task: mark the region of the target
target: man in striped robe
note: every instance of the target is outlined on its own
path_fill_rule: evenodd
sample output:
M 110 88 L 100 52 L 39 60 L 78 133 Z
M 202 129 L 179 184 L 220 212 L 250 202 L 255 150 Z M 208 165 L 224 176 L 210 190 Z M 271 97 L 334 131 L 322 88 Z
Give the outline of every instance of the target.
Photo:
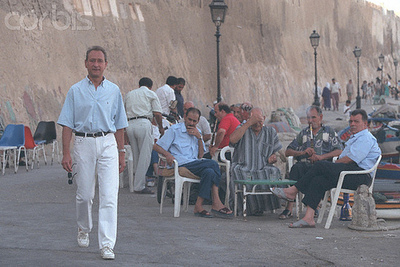
M 265 119 L 263 112 L 260 108 L 253 108 L 249 119 L 238 127 L 230 136 L 230 143 L 235 149 L 232 160 L 232 165 L 231 170 L 232 176 L 232 180 L 243 180 L 247 179 L 256 180 L 260 180 L 267 179 L 276 180 L 280 178 L 280 170 L 273 165 L 277 160 L 276 154 L 282 147 L 277 135 L 275 129 L 269 126 L 264 126 L 263 123 Z M 259 195 L 257 196 L 251 195 L 247 197 L 247 215 L 262 215 L 264 211 L 274 210 L 279 208 L 279 201 L 274 195 Z M 238 198 L 239 203 L 238 207 L 243 207 L 240 203 L 243 199 Z

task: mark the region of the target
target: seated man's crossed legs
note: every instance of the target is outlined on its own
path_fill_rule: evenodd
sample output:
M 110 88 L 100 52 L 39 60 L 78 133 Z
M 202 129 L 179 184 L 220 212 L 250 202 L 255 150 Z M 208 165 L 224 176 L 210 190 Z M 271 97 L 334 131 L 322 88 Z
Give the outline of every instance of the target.
M 306 162 L 297 162 L 297 163 L 293 165 L 290 171 L 289 175 L 289 179 L 291 180 L 300 181 L 302 177 L 313 165 L 313 164 Z M 293 211 L 294 202 L 288 200 L 285 210 L 279 215 L 279 219 L 287 219 L 291 217 L 292 217 Z
M 311 169 L 294 185 L 288 188 L 280 189 L 272 189 L 274 194 L 281 198 L 290 199 L 294 199 L 296 195 L 299 191 L 303 193 L 304 197 L 302 201 L 307 207 L 305 216 L 299 221 L 290 225 L 291 228 L 311 227 L 315 227 L 314 215 L 319 203 L 322 199 L 326 191 L 332 188 L 336 187 L 339 176 L 341 171 L 354 170 L 354 164 L 336 163 L 321 161 L 315 163 Z M 364 174 L 362 175 L 352 175 L 351 177 L 344 180 L 342 188 L 345 188 L 355 190 L 359 185 L 364 184 L 369 185 L 371 181 L 370 175 Z
M 195 215 L 202 217 L 210 218 L 214 216 L 224 218 L 230 218 L 233 216 L 233 212 L 231 210 L 224 206 L 219 197 L 218 190 L 219 183 L 221 178 L 220 170 L 218 165 L 215 161 L 208 159 L 201 159 L 182 165 L 182 167 L 186 167 L 188 169 L 194 174 L 201 177 L 199 194 L 195 204 L 194 211 Z M 203 203 L 204 199 L 212 199 L 212 209 L 210 213 L 203 208 Z

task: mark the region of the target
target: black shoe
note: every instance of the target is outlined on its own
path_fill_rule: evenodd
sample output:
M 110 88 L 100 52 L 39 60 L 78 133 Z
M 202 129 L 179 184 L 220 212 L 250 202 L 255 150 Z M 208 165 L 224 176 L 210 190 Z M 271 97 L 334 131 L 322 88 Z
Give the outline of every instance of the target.
M 135 193 L 140 194 L 154 194 L 154 192 L 148 188 L 147 187 L 142 190 L 140 191 L 134 191 Z

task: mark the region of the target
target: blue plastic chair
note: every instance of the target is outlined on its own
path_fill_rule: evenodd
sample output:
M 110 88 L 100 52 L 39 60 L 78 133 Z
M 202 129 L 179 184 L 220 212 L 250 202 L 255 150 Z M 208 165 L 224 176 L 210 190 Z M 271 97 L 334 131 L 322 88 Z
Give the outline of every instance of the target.
M 25 143 L 25 133 L 23 124 L 8 124 L 0 140 L 0 151 L 3 151 L 2 164 L 2 174 L 5 175 L 6 158 L 9 158 L 10 153 L 13 153 L 14 159 L 14 170 L 16 174 L 19 164 L 21 150 L 23 149 L 26 155 L 26 150 L 24 145 Z M 17 149 L 18 151 L 18 161 L 17 158 Z M 26 169 L 28 170 L 27 164 Z

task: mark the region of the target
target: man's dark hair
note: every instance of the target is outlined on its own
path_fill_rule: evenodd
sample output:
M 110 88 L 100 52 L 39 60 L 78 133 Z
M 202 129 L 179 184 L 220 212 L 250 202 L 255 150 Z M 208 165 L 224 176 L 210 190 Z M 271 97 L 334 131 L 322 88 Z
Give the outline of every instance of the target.
M 177 78 L 177 84 L 180 84 L 185 85 L 185 79 L 183 78 Z
M 153 82 L 150 78 L 146 77 L 144 77 L 140 79 L 139 83 L 139 87 L 145 86 L 149 88 L 149 89 L 153 86 Z
M 178 84 L 177 79 L 175 76 L 169 76 L 166 81 L 166 84 L 170 86 L 173 86 Z
M 357 109 L 353 111 L 352 111 L 350 115 L 353 116 L 355 116 L 359 114 L 362 116 L 362 120 L 364 121 L 368 121 L 368 116 L 365 110 L 361 109 Z
M 86 61 L 88 60 L 88 56 L 91 51 L 100 51 L 104 54 L 105 62 L 107 62 L 107 54 L 104 48 L 100 46 L 91 46 L 93 47 L 89 47 L 87 50 L 86 55 Z
M 192 107 L 187 110 L 185 115 L 188 116 L 189 113 L 194 112 L 192 113 L 197 113 L 199 117 L 200 120 L 201 113 L 200 110 L 194 107 Z
M 225 103 L 221 102 L 218 104 L 218 107 L 219 111 L 225 111 L 227 113 L 231 113 L 230 107 Z
M 313 105 L 309 107 L 308 107 L 306 111 L 306 115 L 308 113 L 312 110 L 316 110 L 318 115 L 321 115 L 322 113 L 322 109 L 318 106 Z

